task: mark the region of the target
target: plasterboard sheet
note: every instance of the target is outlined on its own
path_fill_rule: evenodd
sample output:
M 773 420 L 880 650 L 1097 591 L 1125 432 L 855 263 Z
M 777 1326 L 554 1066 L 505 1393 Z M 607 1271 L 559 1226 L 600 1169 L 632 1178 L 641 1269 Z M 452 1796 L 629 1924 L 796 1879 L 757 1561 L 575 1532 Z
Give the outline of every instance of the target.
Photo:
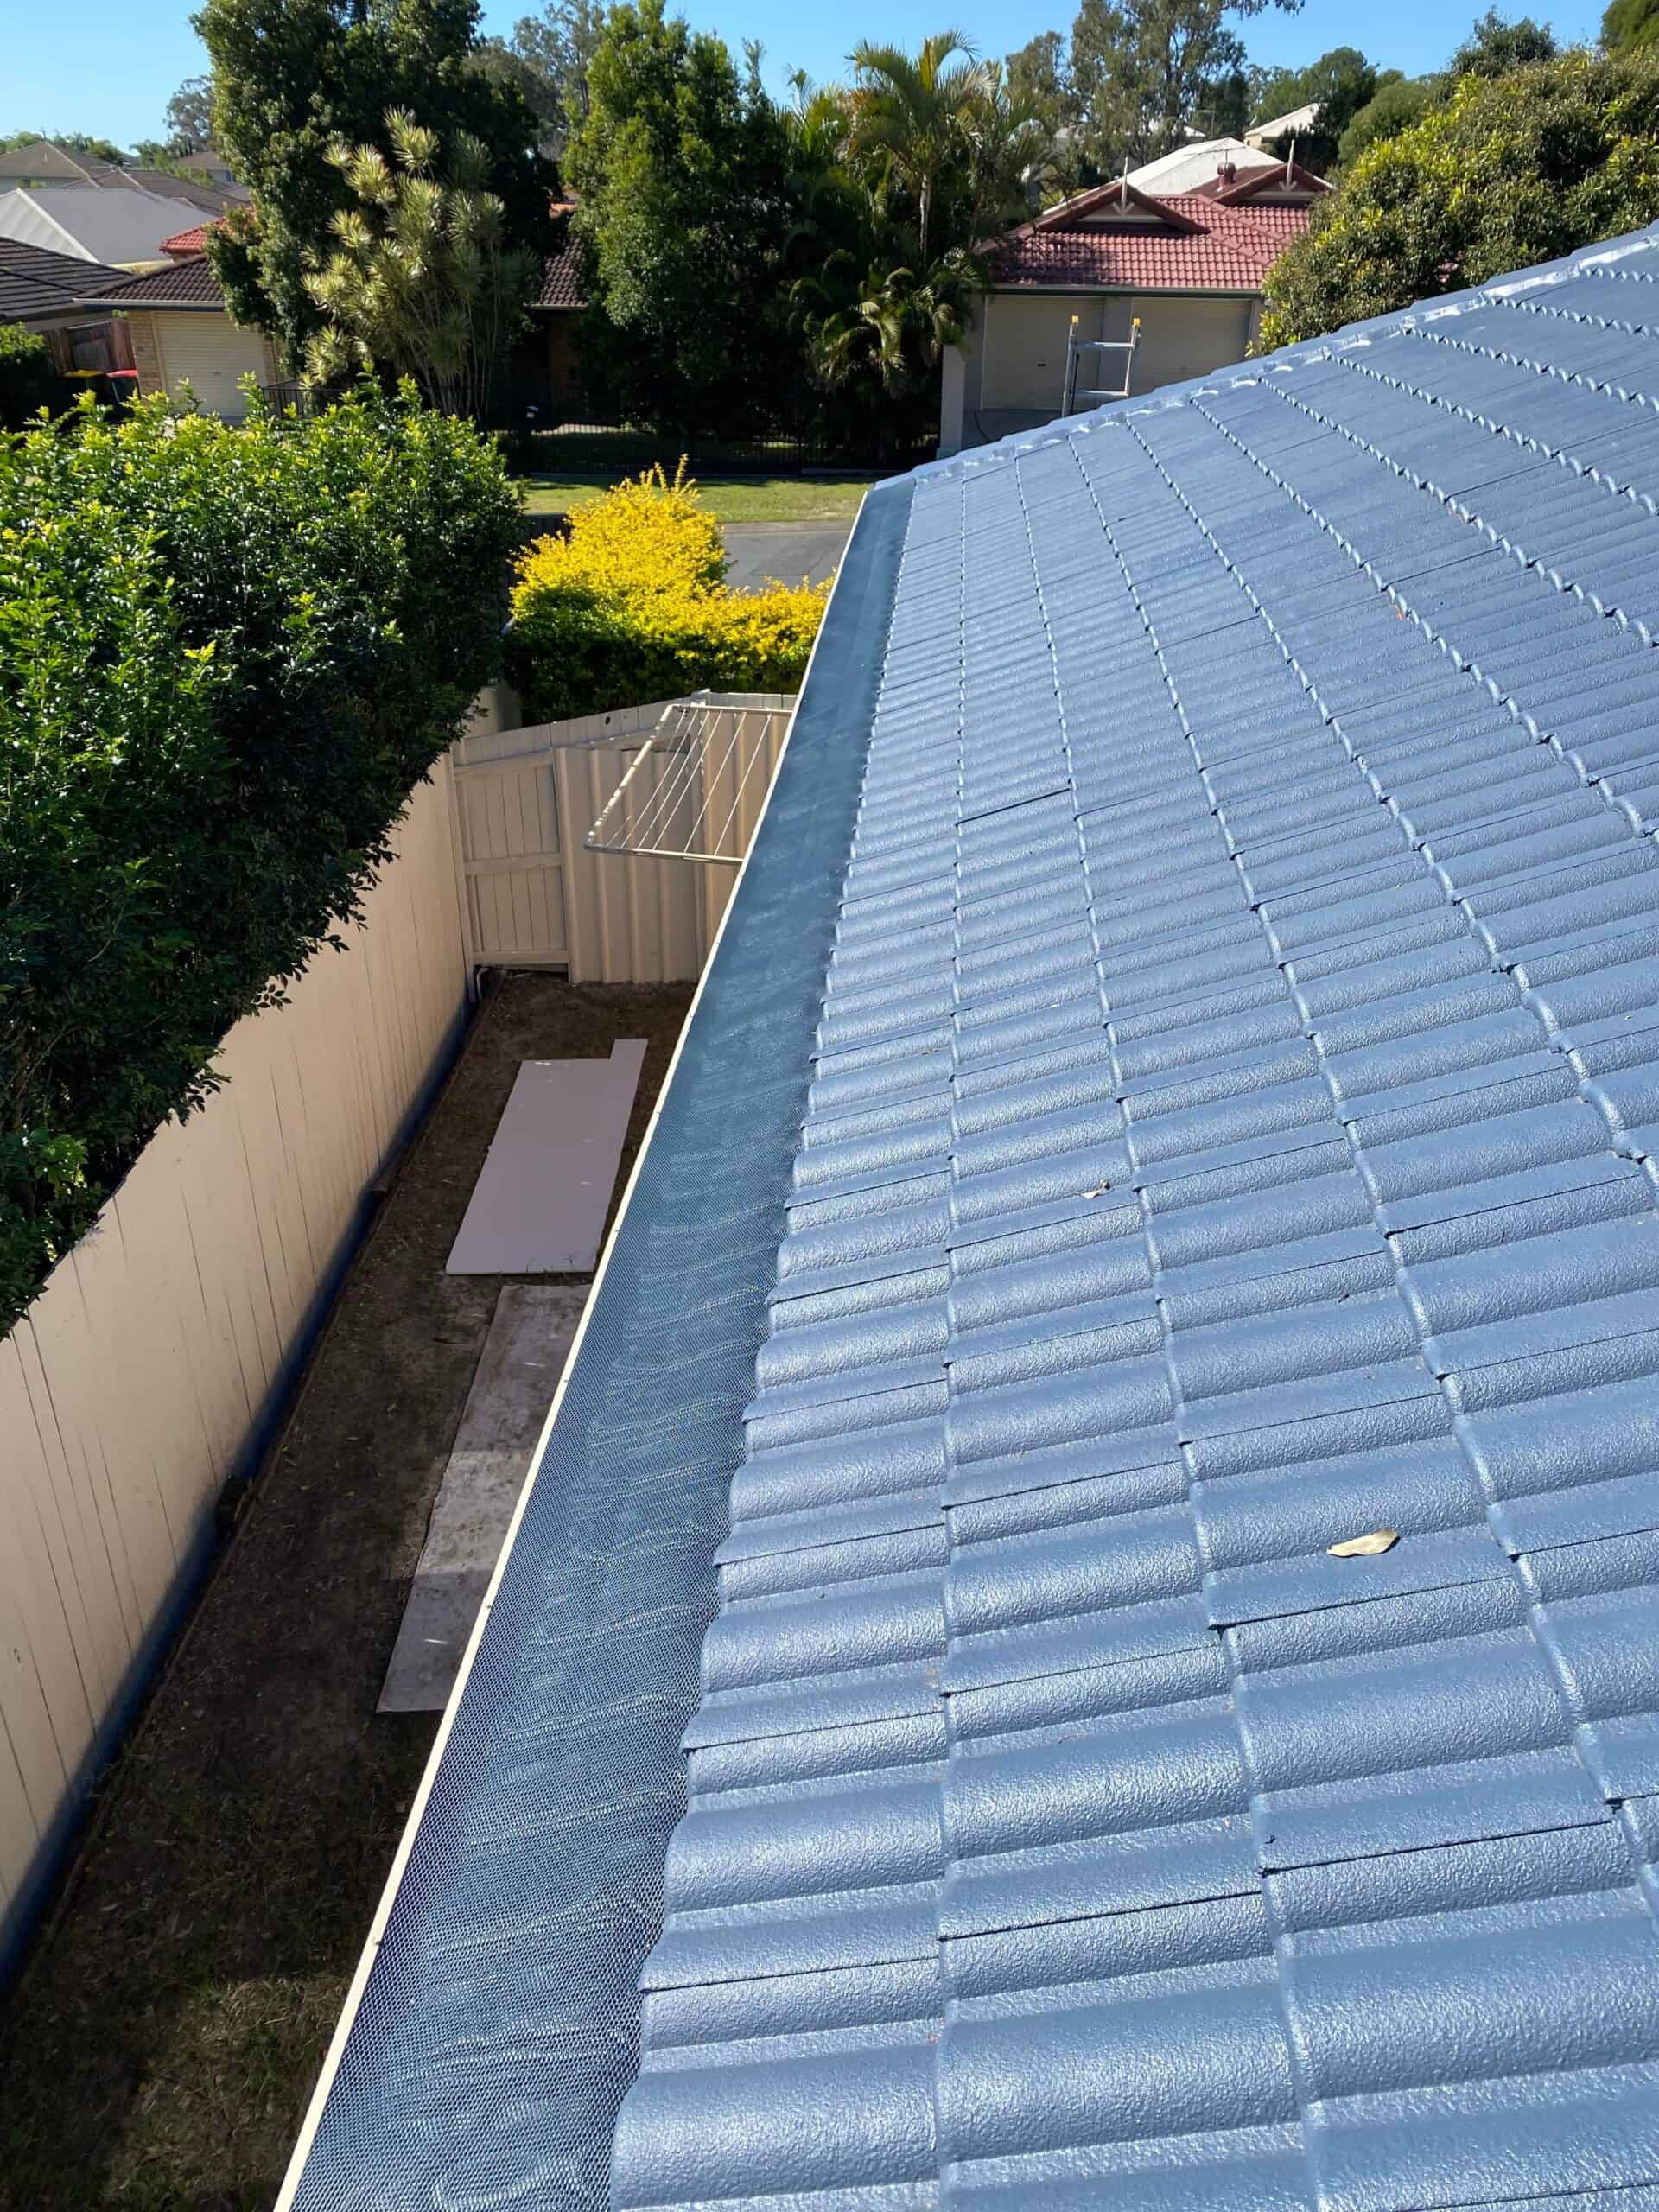
M 440 1711 L 446 1703 L 586 1302 L 587 1287 L 513 1283 L 502 1288 L 438 1493 L 379 1703 L 380 1712 Z
M 474 1274 L 582 1274 L 593 1271 L 596 1259 L 645 1048 L 644 1040 L 626 1039 L 614 1043 L 609 1059 L 523 1062 L 447 1262 L 447 1273 Z

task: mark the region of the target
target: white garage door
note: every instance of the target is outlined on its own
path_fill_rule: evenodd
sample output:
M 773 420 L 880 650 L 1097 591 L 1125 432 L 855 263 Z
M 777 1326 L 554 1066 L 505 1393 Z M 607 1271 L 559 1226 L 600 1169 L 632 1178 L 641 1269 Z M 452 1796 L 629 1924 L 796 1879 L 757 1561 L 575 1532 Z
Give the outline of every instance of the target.
M 1067 337 L 1072 315 L 1079 315 L 1079 335 L 1093 338 L 1099 334 L 1102 302 L 1099 296 L 1011 293 L 995 293 L 983 301 L 984 348 L 980 408 L 1030 410 L 1057 416 L 1060 412 L 1067 355 Z
M 1132 305 L 1142 325 L 1135 365 L 1134 388 L 1137 393 L 1198 377 L 1243 360 L 1249 340 L 1250 303 L 1249 300 L 1156 296 L 1135 298 Z
M 270 381 L 260 334 L 237 327 L 220 311 L 159 315 L 167 387 L 173 393 L 188 381 L 200 408 L 228 419 L 239 419 L 246 410 L 238 379 L 251 373 L 259 384 Z

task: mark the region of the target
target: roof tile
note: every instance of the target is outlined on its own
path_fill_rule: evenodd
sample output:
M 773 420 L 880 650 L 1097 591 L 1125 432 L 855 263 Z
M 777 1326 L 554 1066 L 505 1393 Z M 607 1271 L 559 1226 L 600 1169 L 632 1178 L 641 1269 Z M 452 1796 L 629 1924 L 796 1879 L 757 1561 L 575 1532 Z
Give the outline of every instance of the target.
M 295 2201 L 306 2212 L 380 2194 L 535 2192 L 597 2203 L 612 2113 L 612 2203 L 1074 2212 L 1296 2212 L 1651 2202 L 1659 2190 L 1659 609 L 1649 605 L 1659 485 L 1659 230 L 1558 267 L 957 458 L 867 501 L 784 760 L 496 1599 Z M 1331 1549 L 1381 1527 L 1399 1541 L 1370 1557 Z

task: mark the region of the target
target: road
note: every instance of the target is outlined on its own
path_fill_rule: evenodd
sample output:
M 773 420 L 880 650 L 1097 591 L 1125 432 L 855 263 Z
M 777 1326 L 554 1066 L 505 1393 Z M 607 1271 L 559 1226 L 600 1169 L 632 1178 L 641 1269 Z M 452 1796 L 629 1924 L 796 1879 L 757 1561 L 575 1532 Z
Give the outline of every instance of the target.
M 816 582 L 830 575 L 838 564 L 852 526 L 850 521 L 820 524 L 728 524 L 724 534 L 728 559 L 727 583 L 740 590 L 757 589 L 771 578 L 795 585 L 804 576 Z

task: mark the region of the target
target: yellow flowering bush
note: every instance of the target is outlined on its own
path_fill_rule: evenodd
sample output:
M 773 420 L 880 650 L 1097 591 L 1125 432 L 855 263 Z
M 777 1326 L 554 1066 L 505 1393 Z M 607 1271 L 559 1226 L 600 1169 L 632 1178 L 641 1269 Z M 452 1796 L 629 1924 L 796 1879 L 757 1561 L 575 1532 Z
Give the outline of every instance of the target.
M 671 480 L 659 467 L 620 484 L 573 518 L 568 537 L 539 539 L 520 556 L 514 589 L 507 664 L 531 720 L 560 720 L 698 690 L 786 691 L 797 689 L 823 611 L 829 587 L 769 585 L 764 591 L 745 594 L 727 588 L 721 531 L 702 505 L 683 461 Z

